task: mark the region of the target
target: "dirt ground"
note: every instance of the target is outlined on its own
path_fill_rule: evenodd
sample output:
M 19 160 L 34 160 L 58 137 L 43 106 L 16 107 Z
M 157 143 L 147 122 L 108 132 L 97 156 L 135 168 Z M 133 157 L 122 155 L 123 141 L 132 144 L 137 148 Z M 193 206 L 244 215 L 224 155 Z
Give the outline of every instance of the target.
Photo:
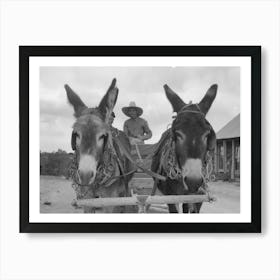
M 75 193 L 71 185 L 71 181 L 65 179 L 61 177 L 49 176 L 40 176 L 40 209 L 41 213 L 83 213 L 82 209 L 77 209 L 70 204 L 75 198 Z M 217 199 L 214 203 L 204 203 L 201 209 L 201 213 L 240 213 L 240 188 L 239 183 L 233 183 L 218 181 L 209 184 L 210 189 Z M 151 190 L 152 182 L 150 179 L 144 178 L 137 178 L 137 182 L 133 179 L 130 184 L 130 188 L 136 189 L 140 193 L 147 193 Z M 160 212 L 165 214 L 165 206 Z M 156 211 L 150 211 L 154 213 Z

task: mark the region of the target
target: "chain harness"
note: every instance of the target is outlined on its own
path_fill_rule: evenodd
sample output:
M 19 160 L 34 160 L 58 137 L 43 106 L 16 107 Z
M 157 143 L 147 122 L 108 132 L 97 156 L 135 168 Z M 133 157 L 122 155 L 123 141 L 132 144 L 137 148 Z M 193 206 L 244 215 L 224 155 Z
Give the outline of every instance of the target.
M 170 134 L 164 146 L 163 145 L 160 162 L 159 171 L 164 171 L 164 172 L 167 176 L 169 178 L 173 180 L 179 180 L 182 178 L 181 175 L 181 170 L 178 164 L 175 152 L 175 143 L 172 138 Z
M 178 180 L 182 179 L 181 170 L 181 169 L 178 164 L 175 151 L 175 143 L 171 136 L 170 135 L 162 149 L 162 151 L 159 170 L 163 170 L 164 172 L 167 176 L 168 177 L 173 180 Z M 206 157 L 203 166 L 202 173 L 204 181 L 207 183 L 214 180 L 214 178 L 212 174 L 213 172 L 213 163 L 212 156 L 210 152 L 211 151 L 207 151 Z

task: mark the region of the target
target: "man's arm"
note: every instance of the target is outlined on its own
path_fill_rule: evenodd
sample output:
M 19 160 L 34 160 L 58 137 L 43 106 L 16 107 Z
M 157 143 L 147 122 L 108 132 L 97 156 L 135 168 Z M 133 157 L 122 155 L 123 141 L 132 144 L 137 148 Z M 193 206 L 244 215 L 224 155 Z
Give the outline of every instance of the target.
M 147 140 L 151 138 L 152 136 L 152 131 L 150 129 L 146 120 L 144 120 L 144 124 L 143 126 L 145 134 L 146 135 L 142 136 L 142 140 Z
M 125 120 L 123 130 L 126 136 L 128 136 L 128 130 L 127 123 Z

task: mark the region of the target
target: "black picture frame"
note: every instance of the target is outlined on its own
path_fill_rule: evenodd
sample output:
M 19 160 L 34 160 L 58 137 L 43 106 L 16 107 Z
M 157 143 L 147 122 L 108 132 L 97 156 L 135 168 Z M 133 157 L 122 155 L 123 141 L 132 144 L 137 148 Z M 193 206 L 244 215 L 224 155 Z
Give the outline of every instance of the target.
M 19 100 L 20 104 L 19 108 L 20 120 L 20 225 L 19 229 L 21 233 L 136 233 L 228 233 L 257 233 L 261 232 L 261 46 L 19 46 Z M 35 56 L 143 56 L 247 56 L 251 58 L 251 183 L 251 223 L 33 223 L 29 221 L 29 97 L 29 58 Z

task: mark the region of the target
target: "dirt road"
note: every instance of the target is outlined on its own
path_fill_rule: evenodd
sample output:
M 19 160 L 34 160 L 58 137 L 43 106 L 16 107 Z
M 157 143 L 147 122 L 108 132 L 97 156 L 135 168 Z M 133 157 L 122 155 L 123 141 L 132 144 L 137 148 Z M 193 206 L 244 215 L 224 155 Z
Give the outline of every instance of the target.
M 48 176 L 41 176 L 40 181 L 40 209 L 41 213 L 83 213 L 82 209 L 77 209 L 72 206 L 71 203 L 75 197 L 75 193 L 71 186 L 71 181 L 65 179 L 60 177 Z M 218 181 L 210 184 L 210 188 L 212 192 L 216 197 L 217 201 L 213 203 L 204 203 L 201 210 L 201 213 L 240 213 L 240 188 L 238 183 L 231 183 Z M 133 180 L 131 182 L 131 187 L 135 188 L 139 185 L 146 190 L 150 190 L 152 184 L 151 180 L 144 178 L 138 178 L 137 181 Z

